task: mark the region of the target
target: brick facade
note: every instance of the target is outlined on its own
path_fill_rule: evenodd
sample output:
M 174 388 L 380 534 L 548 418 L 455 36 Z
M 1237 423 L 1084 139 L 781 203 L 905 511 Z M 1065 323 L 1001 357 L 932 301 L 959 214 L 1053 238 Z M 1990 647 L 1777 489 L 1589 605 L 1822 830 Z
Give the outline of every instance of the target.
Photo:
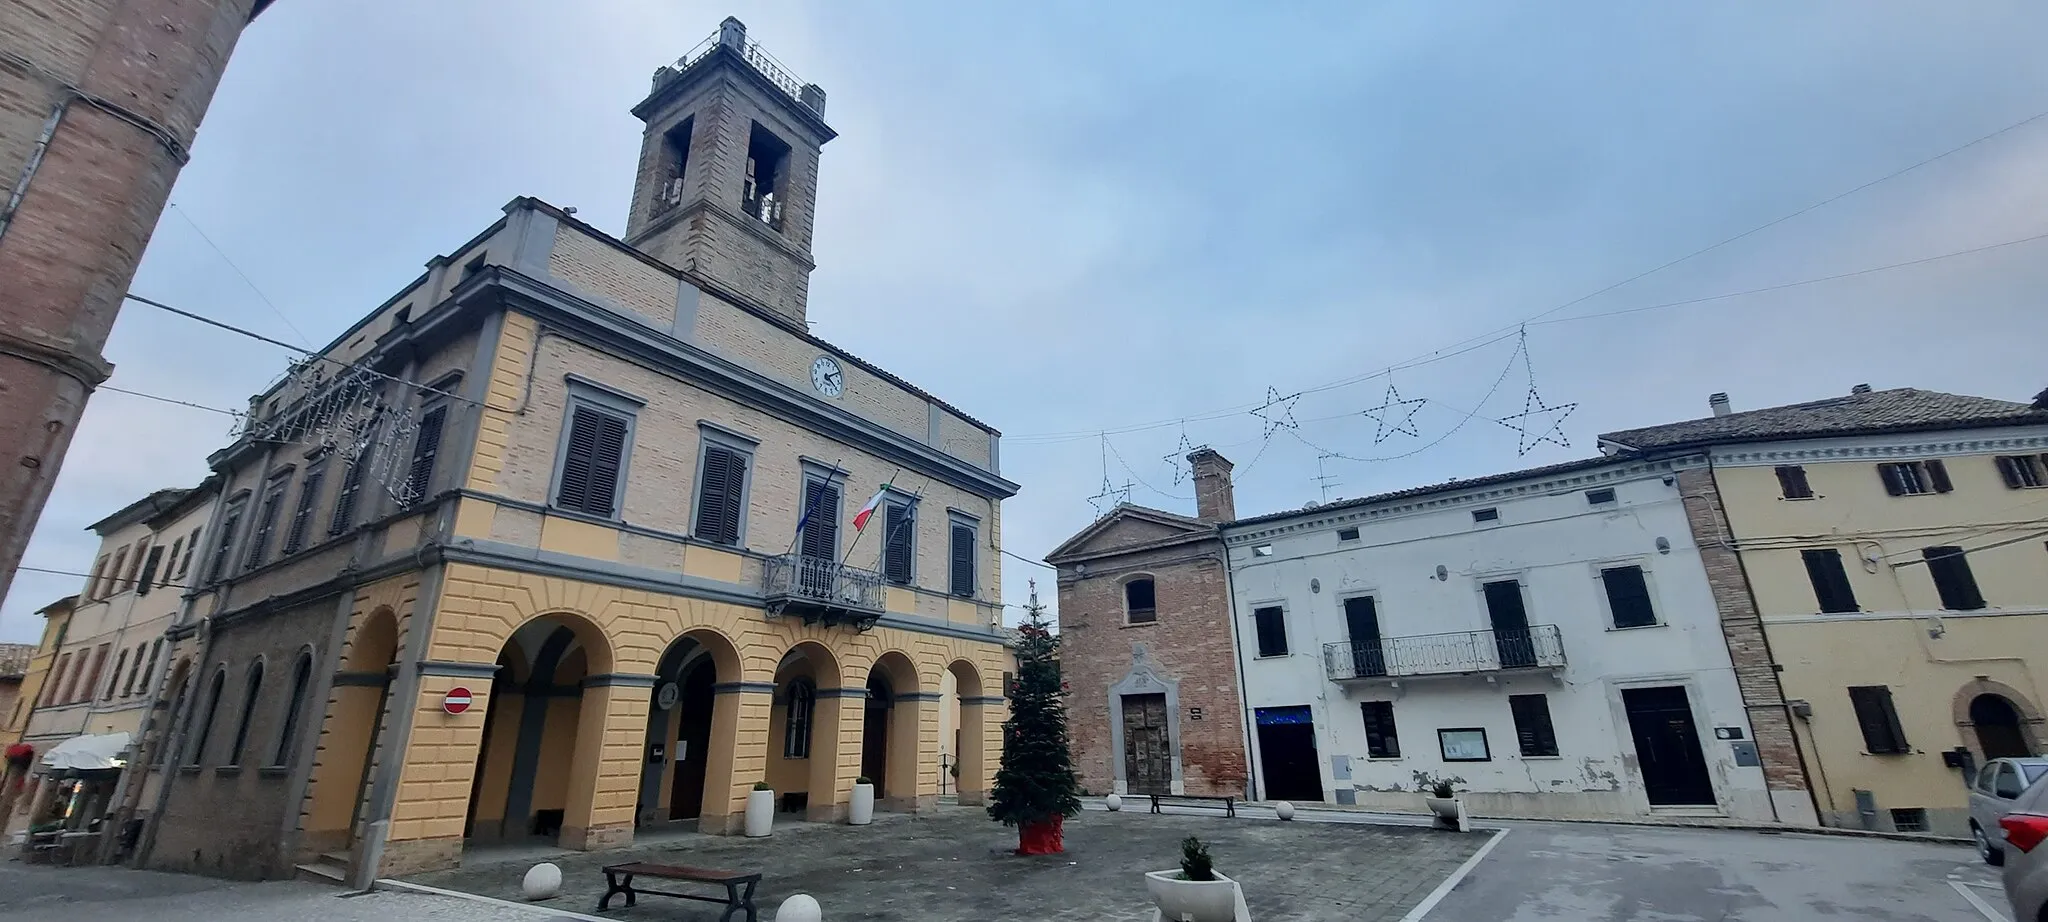
M 1205 448 L 1189 459 L 1211 476 L 1199 519 L 1123 504 L 1048 556 L 1058 571 L 1062 673 L 1070 689 L 1070 731 L 1076 768 L 1085 789 L 1095 793 L 1128 790 L 1125 753 L 1120 751 L 1122 699 L 1116 688 L 1140 674 L 1156 680 L 1143 689 L 1171 683 L 1170 748 L 1174 755 L 1175 789 L 1186 794 L 1247 794 L 1246 740 L 1223 545 L 1209 516 L 1230 514 L 1229 462 Z M 1139 576 L 1153 579 L 1156 621 L 1127 624 L 1125 585 Z
M 4 596 L 23 549 L 57 475 L 90 391 L 112 372 L 101 353 L 132 277 L 241 29 L 261 6 L 256 0 L 140 0 L 120 4 L 30 0 L 0 4 L 0 80 L 0 189 L 23 191 L 19 207 L 0 222 L 0 379 L 0 442 L 11 456 L 0 467 L 0 596 Z
M 1767 784 L 1774 791 L 1810 792 L 1804 764 L 1755 599 L 1741 561 L 1712 470 L 1697 468 L 1678 472 L 1678 482 L 1693 537 L 1704 566 L 1720 617 L 1720 623 L 1762 762 Z

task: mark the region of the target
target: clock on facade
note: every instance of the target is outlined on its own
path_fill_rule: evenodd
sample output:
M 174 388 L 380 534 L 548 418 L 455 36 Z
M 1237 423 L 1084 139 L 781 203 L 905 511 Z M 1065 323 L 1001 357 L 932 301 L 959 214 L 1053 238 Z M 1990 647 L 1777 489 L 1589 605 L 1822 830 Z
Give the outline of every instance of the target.
M 813 363 L 811 371 L 811 380 L 816 390 L 828 397 L 838 397 L 844 390 L 844 379 L 841 368 L 837 361 L 829 356 L 819 356 Z

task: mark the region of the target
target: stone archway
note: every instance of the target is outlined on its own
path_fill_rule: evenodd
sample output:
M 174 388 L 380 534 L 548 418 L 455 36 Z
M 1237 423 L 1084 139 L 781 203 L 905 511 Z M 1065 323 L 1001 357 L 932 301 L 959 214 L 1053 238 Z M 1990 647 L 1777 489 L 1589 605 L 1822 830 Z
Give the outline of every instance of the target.
M 732 792 L 741 696 L 746 690 L 738 648 L 721 632 L 704 626 L 684 631 L 671 641 L 658 660 L 646 723 L 636 821 L 641 824 L 696 821 L 699 831 L 716 834 L 728 832 L 735 822 Z
M 389 606 L 379 606 L 366 613 L 348 635 L 332 685 L 319 745 L 324 752 L 311 781 L 301 843 L 302 851 L 352 850 L 367 819 L 366 809 L 379 740 L 387 720 L 392 667 L 398 656 L 398 617 Z
M 991 704 L 1001 704 L 1001 697 L 990 698 L 975 665 L 961 658 L 949 664 L 947 668 L 952 681 L 958 712 L 954 730 L 957 740 L 954 745 L 956 777 L 955 789 L 961 805 L 976 805 L 984 802 L 992 771 L 986 760 L 988 716 Z
M 936 707 L 939 692 L 923 690 L 913 663 L 904 653 L 889 651 L 878 658 L 868 674 L 862 734 L 861 774 L 869 776 L 875 784 L 878 803 L 885 809 L 909 812 L 920 808 L 920 774 L 923 767 L 919 742 L 925 705 Z
M 2043 721 L 2042 713 L 2023 693 L 2009 685 L 1982 676 L 1960 687 L 1952 702 L 1952 713 L 1963 742 L 1971 750 L 1979 764 L 1996 757 L 2042 753 L 2041 732 Z
M 561 847 L 580 848 L 588 843 L 611 687 L 586 687 L 589 678 L 610 674 L 613 661 L 610 645 L 602 630 L 579 614 L 557 613 L 536 617 L 520 625 L 501 647 L 477 752 L 467 826 L 472 839 L 552 838 Z
M 838 658 L 824 645 L 815 641 L 801 641 L 790 647 L 776 667 L 765 751 L 766 779 L 779 796 L 778 810 L 803 811 L 807 818 L 829 820 L 844 816 L 843 804 L 852 779 L 841 785 L 838 756 L 840 688 L 841 676 Z

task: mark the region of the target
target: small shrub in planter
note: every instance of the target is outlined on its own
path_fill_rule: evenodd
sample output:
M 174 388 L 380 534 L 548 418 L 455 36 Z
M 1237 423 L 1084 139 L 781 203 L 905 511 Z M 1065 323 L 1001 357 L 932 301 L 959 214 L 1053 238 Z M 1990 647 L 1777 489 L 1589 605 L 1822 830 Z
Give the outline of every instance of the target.
M 1158 918 L 1162 920 L 1190 920 L 1194 922 L 1240 922 L 1249 918 L 1238 882 L 1215 872 L 1207 845 L 1191 835 L 1182 842 L 1182 856 L 1179 869 L 1149 872 L 1145 875 L 1147 891 L 1159 909 Z
M 1213 870 L 1213 862 L 1206 845 L 1200 841 L 1198 837 L 1191 836 L 1184 839 L 1182 846 L 1183 855 L 1181 861 L 1182 879 L 1194 881 L 1215 881 L 1216 877 Z
M 771 785 L 764 781 L 758 781 L 753 785 L 753 790 L 758 791 L 772 791 L 773 789 Z

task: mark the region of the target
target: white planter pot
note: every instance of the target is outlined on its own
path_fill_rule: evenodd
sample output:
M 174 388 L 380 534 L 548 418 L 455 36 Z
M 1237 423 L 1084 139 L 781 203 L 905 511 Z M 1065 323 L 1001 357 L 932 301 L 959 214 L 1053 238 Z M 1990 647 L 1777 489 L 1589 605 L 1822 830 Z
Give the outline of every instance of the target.
M 1158 908 L 1162 922 L 1250 922 L 1238 883 L 1219 873 L 1214 881 L 1189 881 L 1180 878 L 1181 870 L 1174 869 L 1145 873 L 1147 890 Z
M 1462 802 L 1456 798 L 1425 797 L 1426 803 L 1431 812 L 1445 825 L 1462 830 Z
M 745 813 L 744 834 L 748 837 L 765 837 L 771 835 L 775 801 L 775 792 L 771 790 L 753 790 L 748 795 Z
M 1111 793 L 1105 796 L 1104 800 L 1106 808 L 1111 812 L 1117 812 L 1121 810 L 1122 804 L 1122 798 L 1119 794 Z
M 872 823 L 875 803 L 875 790 L 873 784 L 855 784 L 852 789 L 849 805 L 848 824 L 853 825 L 866 825 Z

